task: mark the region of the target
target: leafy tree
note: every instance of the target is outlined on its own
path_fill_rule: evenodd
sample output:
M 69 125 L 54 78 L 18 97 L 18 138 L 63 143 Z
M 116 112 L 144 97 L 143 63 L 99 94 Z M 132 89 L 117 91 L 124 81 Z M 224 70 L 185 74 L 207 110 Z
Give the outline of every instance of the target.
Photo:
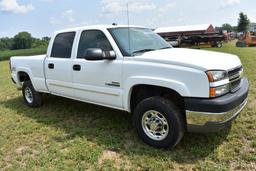
M 27 49 L 32 47 L 32 43 L 33 39 L 30 33 L 26 32 L 22 32 L 18 33 L 18 34 L 14 36 L 14 49 Z
M 238 27 L 236 26 L 232 26 L 232 30 L 237 32 L 238 31 Z
M 1 41 L 0 42 L 0 50 L 5 50 L 6 48 L 5 44 Z
M 233 31 L 233 28 L 230 24 L 226 23 L 222 25 L 222 30 L 227 30 L 225 31 L 229 32 Z
M 246 32 L 248 29 L 250 22 L 250 21 L 247 16 L 247 15 L 242 12 L 239 14 L 238 23 L 238 31 L 241 32 Z
M 48 42 L 49 42 L 51 38 L 49 37 L 43 37 L 42 40 Z
M 39 39 L 33 38 L 32 44 L 32 48 L 43 47 L 47 47 L 49 42 L 45 40 L 41 39 L 43 40 Z
M 50 40 L 50 37 L 43 37 L 42 39 L 34 38 L 32 37 L 30 33 L 26 32 L 20 32 L 22 33 L 18 33 L 14 38 L 3 37 L 5 38 L 0 38 L 0 50 L 6 50 L 19 49 L 34 48 L 43 47 L 47 47 Z
M 4 37 L 6 38 L 1 38 L 0 41 L 0 50 L 12 49 L 13 47 L 13 39 L 12 38 Z

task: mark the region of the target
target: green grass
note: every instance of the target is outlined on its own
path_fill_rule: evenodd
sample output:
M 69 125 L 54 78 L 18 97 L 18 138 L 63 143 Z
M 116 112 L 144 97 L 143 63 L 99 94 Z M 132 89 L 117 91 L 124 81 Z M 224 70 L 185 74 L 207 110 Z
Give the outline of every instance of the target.
M 215 49 L 211 48 L 208 50 L 221 51 L 239 55 L 244 66 L 245 70 L 245 75 L 250 79 L 250 88 L 249 101 L 247 107 L 235 121 L 230 129 L 214 134 L 202 134 L 186 133 L 180 144 L 175 149 L 169 150 L 162 150 L 151 148 L 140 141 L 135 132 L 132 122 L 132 116 L 124 112 L 62 98 L 53 96 L 46 97 L 45 104 L 40 108 L 34 109 L 26 107 L 22 99 L 21 92 L 17 91 L 15 87 L 10 80 L 10 75 L 7 61 L 0 62 L 0 170 L 109 170 L 116 169 L 133 170 L 137 169 L 144 170 L 255 170 L 256 166 L 256 56 L 256 48 L 236 48 L 233 44 L 229 44 L 220 49 Z
M 40 48 L 24 49 L 14 50 L 10 50 L 0 51 L 0 61 L 3 60 L 7 60 L 12 56 L 25 56 L 36 55 L 45 54 L 47 49 L 46 47 L 38 47 Z

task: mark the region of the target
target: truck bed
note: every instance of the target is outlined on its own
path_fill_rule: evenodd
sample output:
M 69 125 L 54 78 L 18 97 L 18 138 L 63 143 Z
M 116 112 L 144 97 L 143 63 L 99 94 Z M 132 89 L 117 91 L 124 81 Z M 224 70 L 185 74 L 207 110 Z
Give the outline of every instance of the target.
M 34 56 L 15 56 L 10 58 L 10 61 L 12 65 L 12 67 L 14 67 L 16 71 L 12 74 L 13 76 L 17 75 L 18 76 L 20 74 L 16 73 L 17 71 L 22 72 L 22 71 L 28 73 L 30 77 L 33 84 L 37 91 L 48 91 L 46 85 L 45 86 L 44 67 L 44 58 L 47 56 L 45 55 L 38 55 Z M 17 80 L 18 78 L 13 77 L 15 79 L 17 79 L 13 81 L 19 82 Z M 18 87 L 22 85 L 17 85 Z

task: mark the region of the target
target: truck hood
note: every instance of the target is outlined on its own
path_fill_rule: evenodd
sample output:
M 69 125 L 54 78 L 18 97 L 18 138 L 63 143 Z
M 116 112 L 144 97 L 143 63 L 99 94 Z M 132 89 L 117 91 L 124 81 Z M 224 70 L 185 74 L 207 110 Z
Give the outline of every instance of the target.
M 213 52 L 204 50 L 197 50 L 181 48 L 173 48 L 169 49 L 166 49 L 147 52 L 139 56 L 134 57 L 134 60 L 157 63 L 165 64 L 169 64 L 182 66 L 189 67 L 202 70 L 204 71 L 211 70 L 228 70 L 237 67 L 241 65 L 241 61 L 240 60 L 237 56 L 230 54 L 217 52 Z

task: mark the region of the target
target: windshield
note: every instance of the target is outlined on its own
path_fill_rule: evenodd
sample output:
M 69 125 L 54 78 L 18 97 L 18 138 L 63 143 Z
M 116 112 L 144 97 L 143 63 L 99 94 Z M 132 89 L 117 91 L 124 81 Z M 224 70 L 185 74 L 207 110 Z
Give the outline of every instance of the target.
M 171 45 L 169 44 L 162 38 L 157 34 L 152 31 L 152 30 L 144 28 L 129 28 L 125 27 L 127 28 L 113 28 L 109 29 L 109 31 L 115 40 L 120 49 L 124 56 L 131 56 L 140 55 L 146 52 L 151 51 L 162 49 L 171 48 Z M 128 37 L 130 36 L 130 42 L 128 38 Z

